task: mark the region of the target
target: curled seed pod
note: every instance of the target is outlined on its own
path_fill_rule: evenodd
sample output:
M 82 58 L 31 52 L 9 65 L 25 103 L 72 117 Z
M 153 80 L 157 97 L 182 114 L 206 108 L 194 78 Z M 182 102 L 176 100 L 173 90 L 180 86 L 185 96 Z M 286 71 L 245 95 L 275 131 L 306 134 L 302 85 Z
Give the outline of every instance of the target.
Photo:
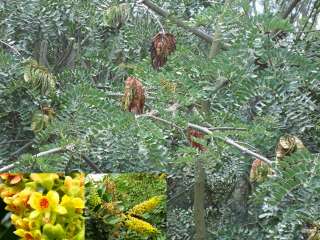
M 136 78 L 132 77 L 128 77 L 125 83 L 125 90 L 124 95 L 122 100 L 123 104 L 123 108 L 127 111 L 137 114 L 142 114 L 143 112 L 145 100 L 144 89 L 142 83 Z
M 298 149 L 302 149 L 306 147 L 304 145 L 303 143 L 298 137 L 290 135 L 285 136 L 281 137 L 280 138 L 276 148 L 276 157 L 277 159 L 281 159 L 292 154 L 293 153 Z
M 154 69 L 158 70 L 166 63 L 167 59 L 167 58 L 176 48 L 176 40 L 174 35 L 169 33 L 158 33 L 153 37 L 150 49 L 151 55 L 151 63 Z
M 24 80 L 29 84 L 31 88 L 39 91 L 43 95 L 49 95 L 55 92 L 56 88 L 56 80 L 55 76 L 51 74 L 47 68 L 41 65 L 36 61 L 31 59 L 30 59 L 25 62 L 24 73 Z
M 250 181 L 253 182 L 261 182 L 266 179 L 268 175 L 272 175 L 272 170 L 270 166 L 261 160 L 259 159 L 255 159 L 252 164 L 250 174 Z
M 189 127 L 187 130 L 187 134 L 188 140 L 192 147 L 196 148 L 201 151 L 207 151 L 207 148 L 202 145 L 203 144 L 197 143 L 197 142 L 193 140 L 193 138 L 197 138 L 202 139 L 204 138 L 204 133 L 201 132 L 197 130 L 193 129 Z

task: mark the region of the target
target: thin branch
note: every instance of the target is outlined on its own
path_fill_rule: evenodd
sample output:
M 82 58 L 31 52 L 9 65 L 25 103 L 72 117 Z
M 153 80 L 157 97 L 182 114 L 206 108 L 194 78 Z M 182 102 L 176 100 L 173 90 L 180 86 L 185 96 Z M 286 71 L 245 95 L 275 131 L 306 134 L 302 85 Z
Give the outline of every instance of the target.
M 26 142 L 30 140 L 10 140 L 6 142 L 1 142 L 0 145 L 6 145 L 14 143 L 22 142 Z
M 10 164 L 1 168 L 0 169 L 0 173 L 3 173 L 11 170 L 16 167 L 16 165 L 19 163 L 15 162 L 17 163 Z
M 9 158 L 12 158 L 19 154 L 24 150 L 30 146 L 32 145 L 33 141 L 31 141 L 27 143 L 17 150 L 15 152 L 11 153 Z
M 309 22 L 309 20 L 311 17 L 313 13 L 316 9 L 317 2 L 315 2 L 313 6 L 311 11 L 310 12 L 309 16 L 308 16 L 306 21 L 304 25 L 305 26 L 303 26 L 301 31 L 299 31 L 299 35 L 297 36 L 297 40 L 299 40 L 304 32 L 304 31 L 306 28 Z
M 176 18 L 172 17 L 172 15 L 168 12 L 164 10 L 152 2 L 148 0 L 142 0 L 138 2 L 141 3 L 145 5 L 152 10 L 163 17 L 167 18 L 172 22 L 176 24 L 177 26 L 181 27 L 186 30 L 193 33 L 194 34 L 209 43 L 212 43 L 213 39 L 210 35 L 201 30 L 197 28 L 188 26 L 187 24 L 180 20 Z
M 147 10 L 147 12 L 151 13 L 152 16 L 156 21 L 160 27 L 163 34 L 165 34 L 165 32 L 164 28 L 159 19 L 157 16 L 158 15 L 155 15 L 153 11 L 150 10 L 147 6 L 143 4 L 143 1 L 139 1 L 138 3 L 138 7 L 139 6 Z
M 81 156 L 84 160 L 92 169 L 96 171 L 96 173 L 102 173 L 104 172 L 100 170 L 95 163 L 90 160 L 87 156 L 81 155 Z
M 17 55 L 21 56 L 20 52 L 15 48 L 7 43 L 1 40 L 0 41 L 0 42 L 14 51 Z
M 233 140 L 227 137 L 225 138 L 214 136 L 212 130 L 211 132 L 208 128 L 197 125 L 196 124 L 188 123 L 188 127 L 195 129 L 219 139 L 230 145 L 231 145 L 245 153 L 252 156 L 257 158 L 261 160 L 270 165 L 273 163 L 272 161 L 265 157 L 250 150 L 240 145 Z
M 288 7 L 282 14 L 282 18 L 285 19 L 289 16 L 292 11 L 297 5 L 301 0 L 293 0 Z
M 122 93 L 109 92 L 105 94 L 107 95 L 105 96 L 110 97 L 116 97 L 114 98 L 122 97 L 125 95 Z M 157 98 L 153 97 L 147 95 L 146 98 L 147 99 L 155 99 Z
M 59 153 L 64 152 L 67 150 L 67 147 L 57 147 L 59 148 L 54 148 L 47 151 L 41 152 L 33 156 L 34 157 L 36 158 L 51 154 Z
M 151 118 L 155 120 L 166 124 L 171 126 L 172 127 L 177 129 L 182 132 L 184 132 L 184 129 L 180 127 L 174 123 L 169 121 L 155 116 L 151 114 L 145 114 L 141 115 L 137 115 L 136 118 L 146 117 Z
M 189 191 L 194 187 L 195 183 L 193 183 L 191 184 L 183 190 L 178 193 L 171 198 L 167 200 L 167 204 L 168 203 L 174 200 L 183 194 Z
M 63 147 L 54 148 L 43 152 L 41 152 L 35 155 L 32 156 L 35 158 L 36 158 L 52 154 L 60 153 L 68 151 L 73 152 L 75 145 L 73 144 L 68 145 Z M 94 170 L 99 173 L 102 173 L 102 171 L 90 160 L 85 156 L 81 156 L 89 166 L 90 167 Z M 6 172 L 13 169 L 14 168 L 21 163 L 17 161 L 17 162 L 10 164 L 1 168 L 0 169 L 0 173 Z
M 249 129 L 243 128 L 227 127 L 211 127 L 207 129 L 211 130 L 209 131 L 246 131 Z

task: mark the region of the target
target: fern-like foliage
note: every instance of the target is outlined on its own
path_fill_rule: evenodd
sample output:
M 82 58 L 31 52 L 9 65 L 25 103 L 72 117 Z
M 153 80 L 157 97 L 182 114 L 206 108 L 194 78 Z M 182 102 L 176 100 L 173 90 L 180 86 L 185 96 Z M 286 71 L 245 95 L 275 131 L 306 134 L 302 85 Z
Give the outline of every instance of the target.
M 319 192 L 320 160 L 319 155 L 313 155 L 305 150 L 301 150 L 288 157 L 280 160 L 276 168 L 276 175 L 271 177 L 257 188 L 253 199 L 263 207 L 257 217 L 263 226 L 268 226 L 265 233 L 269 238 L 280 239 L 285 236 L 288 238 L 301 239 L 304 235 L 308 226 L 313 225 L 319 220 Z

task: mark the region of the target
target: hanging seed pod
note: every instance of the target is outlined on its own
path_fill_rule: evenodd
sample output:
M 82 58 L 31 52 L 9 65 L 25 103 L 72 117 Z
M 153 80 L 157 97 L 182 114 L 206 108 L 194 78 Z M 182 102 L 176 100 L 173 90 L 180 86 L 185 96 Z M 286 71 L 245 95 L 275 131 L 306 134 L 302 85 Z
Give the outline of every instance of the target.
M 270 166 L 261 160 L 259 159 L 255 159 L 252 164 L 250 174 L 250 181 L 253 182 L 261 182 L 265 180 L 268 176 L 268 175 L 272 175 L 272 170 Z
M 29 85 L 32 89 L 37 90 L 43 95 L 49 95 L 54 93 L 56 89 L 56 79 L 54 75 L 50 73 L 48 69 L 45 67 L 41 65 L 36 61 L 31 59 L 30 59 L 25 62 L 24 73 L 24 78 L 25 82 L 29 84 Z
M 167 60 L 167 58 L 176 48 L 176 40 L 173 34 L 167 33 L 158 33 L 153 37 L 150 49 L 151 55 L 151 63 L 154 69 L 158 70 L 163 66 L 164 66 Z
M 108 26 L 119 29 L 128 21 L 130 13 L 130 5 L 126 3 L 120 3 L 122 4 L 112 6 L 103 12 L 103 25 Z
M 198 150 L 203 151 L 207 151 L 207 148 L 202 145 L 203 144 L 197 143 L 197 142 L 193 140 L 193 138 L 197 138 L 202 139 L 204 138 L 204 133 L 201 132 L 196 130 L 189 127 L 187 130 L 187 134 L 188 140 L 191 146 L 198 149 Z
M 125 83 L 125 90 L 124 95 L 122 101 L 124 110 L 131 112 L 135 114 L 142 114 L 143 112 L 145 100 L 144 89 L 142 83 L 136 78 L 132 77 L 128 77 Z
M 286 135 L 288 136 L 284 136 L 280 137 L 279 141 L 276 148 L 276 156 L 277 160 L 280 159 L 285 158 L 283 157 L 288 156 L 295 152 L 297 149 L 301 149 L 305 148 L 304 144 L 303 143 L 298 137 L 290 135 Z

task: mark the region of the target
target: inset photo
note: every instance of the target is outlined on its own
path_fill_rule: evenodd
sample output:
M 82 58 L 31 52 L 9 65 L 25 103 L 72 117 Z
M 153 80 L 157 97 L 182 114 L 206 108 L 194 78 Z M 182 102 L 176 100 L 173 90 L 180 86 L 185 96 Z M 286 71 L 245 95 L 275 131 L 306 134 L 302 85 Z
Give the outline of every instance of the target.
M 7 240 L 21 239 L 24 240 L 84 240 L 85 226 L 83 212 L 85 206 L 84 193 L 84 175 L 79 173 L 71 174 L 67 176 L 62 174 L 50 173 L 40 173 L 22 174 L 2 173 L 0 177 L 0 239 Z
M 86 178 L 86 208 L 85 212 L 86 220 L 86 240 L 111 240 L 115 239 L 124 240 L 161 240 L 166 239 L 166 174 L 134 173 L 122 173 L 120 174 L 89 174 Z

